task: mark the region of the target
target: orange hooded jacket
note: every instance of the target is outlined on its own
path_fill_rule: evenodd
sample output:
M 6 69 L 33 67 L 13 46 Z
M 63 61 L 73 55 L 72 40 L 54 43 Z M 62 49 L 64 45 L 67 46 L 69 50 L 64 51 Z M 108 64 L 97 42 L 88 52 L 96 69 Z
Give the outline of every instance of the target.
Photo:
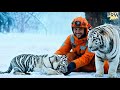
M 80 55 L 80 57 L 72 61 L 75 62 L 76 66 L 76 68 L 78 68 L 86 65 L 90 63 L 90 62 L 94 56 L 94 53 L 92 53 L 88 51 L 87 42 L 87 37 L 80 39 L 79 40 L 76 36 L 72 35 L 69 35 L 66 40 L 65 40 L 63 44 L 55 53 L 55 54 L 64 55 L 65 55 L 70 52 L 70 51 L 76 53 L 79 57 Z M 74 38 L 74 43 L 71 42 L 71 39 Z

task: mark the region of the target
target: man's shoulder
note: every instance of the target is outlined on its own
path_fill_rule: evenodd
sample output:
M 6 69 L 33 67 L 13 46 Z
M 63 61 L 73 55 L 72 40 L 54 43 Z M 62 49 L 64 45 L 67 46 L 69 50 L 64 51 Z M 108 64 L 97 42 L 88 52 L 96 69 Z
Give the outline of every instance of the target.
M 67 39 L 71 39 L 69 38 L 74 37 L 74 35 L 73 34 L 69 34 L 67 37 Z
M 69 34 L 68 37 L 72 37 L 70 36 L 74 37 L 74 35 L 73 34 Z

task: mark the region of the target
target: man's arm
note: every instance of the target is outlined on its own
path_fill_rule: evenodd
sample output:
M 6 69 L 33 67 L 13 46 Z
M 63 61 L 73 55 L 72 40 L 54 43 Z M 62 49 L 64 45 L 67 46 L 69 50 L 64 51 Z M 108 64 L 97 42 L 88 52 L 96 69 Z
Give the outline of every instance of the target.
M 62 45 L 54 54 L 62 55 L 66 55 L 69 51 L 70 53 L 71 48 L 70 35 L 69 35 Z
M 90 63 L 90 62 L 94 56 L 95 54 L 91 52 L 88 51 L 88 48 L 87 48 L 84 54 L 80 57 L 72 61 L 73 62 L 76 64 L 76 69 L 84 66 Z

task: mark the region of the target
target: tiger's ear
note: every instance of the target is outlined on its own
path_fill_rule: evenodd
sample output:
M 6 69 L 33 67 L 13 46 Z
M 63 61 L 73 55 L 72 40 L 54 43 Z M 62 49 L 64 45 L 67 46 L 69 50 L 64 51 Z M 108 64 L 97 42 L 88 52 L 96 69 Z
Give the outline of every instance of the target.
M 60 55 L 55 55 L 55 59 L 57 62 L 60 61 Z
M 62 56 L 63 55 L 60 55 L 54 54 L 54 60 L 57 62 L 59 62 Z
M 56 62 L 58 58 L 57 55 L 53 55 L 49 57 L 49 60 L 52 62 Z

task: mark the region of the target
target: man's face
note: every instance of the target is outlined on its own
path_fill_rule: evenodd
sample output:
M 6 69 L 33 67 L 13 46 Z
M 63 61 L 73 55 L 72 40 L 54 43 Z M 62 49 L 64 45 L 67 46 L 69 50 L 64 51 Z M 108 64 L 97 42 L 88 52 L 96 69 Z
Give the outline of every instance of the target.
M 86 29 L 82 28 L 73 28 L 73 32 L 75 36 L 79 39 L 84 35 L 84 30 Z

